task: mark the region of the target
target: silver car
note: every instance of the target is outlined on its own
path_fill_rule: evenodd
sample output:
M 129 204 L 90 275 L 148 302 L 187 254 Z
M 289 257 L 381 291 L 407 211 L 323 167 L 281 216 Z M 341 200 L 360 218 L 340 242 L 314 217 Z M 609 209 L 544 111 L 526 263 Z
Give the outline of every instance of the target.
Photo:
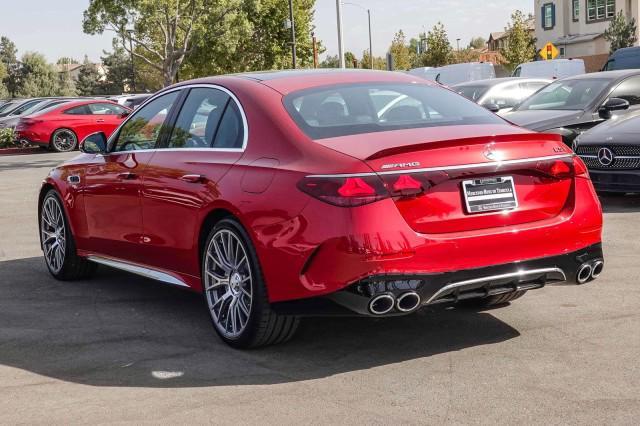
M 508 77 L 483 80 L 479 80 L 458 84 L 451 87 L 456 92 L 500 115 L 510 111 L 524 100 L 540 89 L 551 83 L 552 80 L 535 78 L 526 78 Z

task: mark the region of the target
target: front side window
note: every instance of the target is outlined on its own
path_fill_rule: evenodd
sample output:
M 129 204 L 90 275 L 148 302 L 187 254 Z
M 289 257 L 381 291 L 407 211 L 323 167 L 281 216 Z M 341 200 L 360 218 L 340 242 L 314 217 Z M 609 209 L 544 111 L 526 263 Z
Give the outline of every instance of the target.
M 497 88 L 489 92 L 488 96 L 482 103 L 483 105 L 496 104 L 500 109 L 513 107 L 517 105 L 521 98 L 520 91 L 520 87 L 518 83 L 514 83 L 506 86 Z
M 204 148 L 211 147 L 225 109 L 230 98 L 225 92 L 211 88 L 195 88 L 190 90 L 189 94 L 183 105 L 179 114 L 174 128 L 168 144 L 168 148 Z
M 428 85 L 404 83 L 355 83 L 295 92 L 285 96 L 285 107 L 296 124 L 312 139 L 318 139 L 400 129 L 432 127 L 454 125 L 485 124 L 499 124 L 504 122 L 485 109 L 449 90 Z
M 622 98 L 628 101 L 630 105 L 636 105 L 640 104 L 640 77 L 630 77 L 625 80 L 616 87 L 611 93 L 610 97 Z
M 516 110 L 525 110 L 583 110 L 598 97 L 609 84 L 609 80 L 605 79 L 576 79 L 574 80 L 565 80 L 552 83 L 536 93 L 523 102 Z
M 131 151 L 143 149 L 154 149 L 162 130 L 166 128 L 167 120 L 172 107 L 176 102 L 179 92 L 175 91 L 160 96 L 136 111 L 122 127 L 112 142 L 113 147 L 112 151 Z

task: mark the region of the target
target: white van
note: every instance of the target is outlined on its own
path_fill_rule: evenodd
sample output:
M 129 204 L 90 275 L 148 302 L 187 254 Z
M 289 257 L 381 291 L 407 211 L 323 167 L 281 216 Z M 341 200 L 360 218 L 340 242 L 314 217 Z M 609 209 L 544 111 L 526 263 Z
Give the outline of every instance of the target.
M 411 74 L 416 75 L 426 79 L 436 81 L 447 86 L 461 83 L 471 81 L 491 79 L 496 77 L 494 64 L 486 62 L 471 62 L 465 63 L 453 64 L 435 68 L 426 67 L 413 69 L 408 72 Z
M 547 60 L 524 63 L 517 66 L 512 75 L 514 77 L 542 78 L 549 79 L 559 79 L 577 75 L 586 74 L 585 65 L 583 59 L 556 59 L 554 60 Z

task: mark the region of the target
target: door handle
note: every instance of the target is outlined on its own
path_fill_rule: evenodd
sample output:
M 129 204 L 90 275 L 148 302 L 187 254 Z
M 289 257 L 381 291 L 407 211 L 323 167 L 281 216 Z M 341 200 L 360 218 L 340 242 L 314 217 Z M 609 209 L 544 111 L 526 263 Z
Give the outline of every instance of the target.
M 124 173 L 120 173 L 116 176 L 120 179 L 127 180 L 137 179 L 137 175 L 134 173 L 130 172 L 122 172 Z
M 104 123 L 105 120 L 103 119 L 97 119 L 96 122 L 99 123 Z
M 194 174 L 188 174 L 181 177 L 180 176 L 180 180 L 191 183 L 200 183 L 206 181 L 206 177 L 202 175 Z

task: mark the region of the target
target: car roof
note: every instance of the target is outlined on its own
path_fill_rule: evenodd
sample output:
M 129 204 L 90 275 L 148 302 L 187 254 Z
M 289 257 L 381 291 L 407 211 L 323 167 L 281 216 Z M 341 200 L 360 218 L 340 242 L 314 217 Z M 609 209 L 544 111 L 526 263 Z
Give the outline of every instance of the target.
M 613 81 L 626 78 L 630 76 L 640 75 L 640 69 L 627 69 L 623 70 L 605 71 L 600 72 L 590 73 L 572 76 L 557 81 L 568 80 L 593 79 L 607 79 Z
M 423 79 L 417 76 L 405 73 L 373 70 L 353 69 L 311 69 L 309 70 L 293 70 L 271 71 L 244 73 L 213 77 L 208 77 L 182 82 L 171 87 L 193 84 L 223 84 L 231 79 L 250 81 L 265 85 L 285 95 L 294 91 L 317 87 L 353 83 L 416 83 L 433 86 L 438 84 Z
M 94 99 L 73 99 L 56 106 L 57 107 L 50 111 L 57 110 L 60 108 L 64 108 L 66 109 L 84 105 L 99 103 L 106 103 L 116 105 L 123 108 L 127 109 L 127 107 L 120 105 L 115 102 L 105 99 L 100 100 Z
M 532 77 L 501 77 L 503 78 L 498 78 L 478 80 L 470 81 L 453 85 L 450 87 L 454 88 L 470 86 L 483 86 L 490 87 L 498 85 L 503 83 L 507 83 L 515 81 L 526 82 L 551 82 L 551 79 L 538 78 Z

